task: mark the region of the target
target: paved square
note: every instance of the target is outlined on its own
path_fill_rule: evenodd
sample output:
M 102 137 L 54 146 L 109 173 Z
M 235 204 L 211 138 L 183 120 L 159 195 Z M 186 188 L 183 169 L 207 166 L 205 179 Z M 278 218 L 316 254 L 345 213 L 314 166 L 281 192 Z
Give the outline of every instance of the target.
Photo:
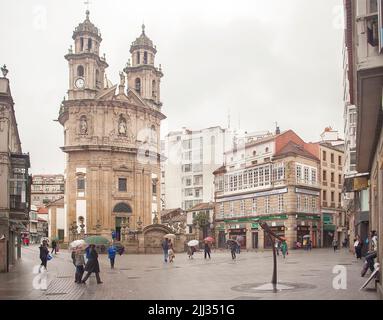
M 177 254 L 174 264 L 164 264 L 162 255 L 135 255 L 127 254 L 116 257 L 116 268 L 112 271 L 106 255 L 99 255 L 102 284 L 98 286 L 93 275 L 85 286 L 74 283 L 74 268 L 68 251 L 62 249 L 48 264 L 48 290 L 33 289 L 32 282 L 34 278 L 33 267 L 39 264 L 38 247 L 23 248 L 23 258 L 9 274 L 0 274 L 0 299 L 42 299 L 47 300 L 112 299 L 140 299 L 157 300 L 188 299 L 249 300 L 272 299 L 318 299 L 322 300 L 345 299 L 378 299 L 373 289 L 375 284 L 370 284 L 369 290 L 358 290 L 367 278 L 359 277 L 363 261 L 357 261 L 354 256 L 344 249 L 334 253 L 332 249 L 317 249 L 310 252 L 292 250 L 285 260 L 278 256 L 278 281 L 297 288 L 276 293 L 255 291 L 254 288 L 270 282 L 272 274 L 272 252 L 241 252 L 233 262 L 228 251 L 212 251 L 212 260 L 204 260 L 202 252 L 197 252 L 193 260 L 188 259 L 186 253 Z M 335 276 L 332 272 L 335 265 L 343 265 L 347 271 L 347 290 L 335 290 L 332 284 Z

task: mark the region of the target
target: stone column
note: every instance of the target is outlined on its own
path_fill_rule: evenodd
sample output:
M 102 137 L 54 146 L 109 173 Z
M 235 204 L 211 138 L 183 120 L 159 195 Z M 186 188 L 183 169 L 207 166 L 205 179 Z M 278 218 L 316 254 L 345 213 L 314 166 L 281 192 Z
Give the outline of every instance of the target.
M 297 223 L 296 219 L 294 215 L 289 215 L 287 220 L 285 222 L 285 236 L 288 247 L 290 249 L 294 248 L 294 243 L 297 239 L 297 232 L 295 227 Z
M 246 226 L 246 250 L 251 250 L 252 248 L 252 232 L 251 223 L 247 223 Z
M 264 251 L 264 231 L 260 226 L 258 229 L 258 250 L 262 252 Z

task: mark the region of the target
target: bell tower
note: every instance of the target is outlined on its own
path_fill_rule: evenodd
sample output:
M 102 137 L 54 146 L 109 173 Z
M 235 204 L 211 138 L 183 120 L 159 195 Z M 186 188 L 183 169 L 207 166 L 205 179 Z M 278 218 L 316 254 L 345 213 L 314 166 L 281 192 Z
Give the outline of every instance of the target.
M 128 83 L 128 88 L 135 90 L 149 105 L 157 109 L 161 108 L 162 104 L 160 100 L 160 80 L 163 75 L 161 67 L 157 68 L 154 63 L 157 51 L 155 46 L 153 46 L 153 42 L 149 39 L 145 33 L 145 25 L 142 25 L 142 33 L 132 44 L 130 49 L 131 57 L 124 70 L 127 75 Z
M 91 99 L 95 98 L 98 92 L 104 89 L 104 78 L 105 70 L 108 66 L 104 57 L 99 57 L 99 52 L 100 44 L 102 40 L 101 35 L 97 27 L 90 21 L 89 16 L 90 13 L 88 9 L 86 12 L 86 19 L 76 27 L 73 33 L 74 48 L 71 46 L 68 53 L 65 57 L 69 64 L 69 81 L 68 100 L 84 99 Z

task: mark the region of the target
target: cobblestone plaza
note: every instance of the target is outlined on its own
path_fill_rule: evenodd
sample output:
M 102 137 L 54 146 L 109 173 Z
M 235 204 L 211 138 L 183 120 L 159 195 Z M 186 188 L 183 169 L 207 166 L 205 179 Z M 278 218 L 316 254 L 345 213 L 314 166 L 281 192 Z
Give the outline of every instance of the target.
M 102 284 L 96 285 L 96 279 L 92 276 L 86 285 L 74 284 L 74 268 L 68 251 L 62 249 L 48 264 L 48 278 L 46 290 L 35 289 L 33 285 L 34 267 L 40 264 L 38 248 L 33 246 L 23 248 L 23 257 L 9 273 L 0 274 L 0 299 L 25 300 L 35 299 L 40 300 L 93 300 L 97 299 L 118 300 L 204 300 L 212 299 L 225 300 L 260 300 L 265 299 L 286 300 L 333 300 L 338 299 L 373 300 L 378 299 L 372 283 L 363 291 L 358 290 L 367 279 L 359 277 L 362 263 L 346 250 L 334 251 L 329 249 L 319 249 L 309 252 L 298 250 L 291 250 L 285 260 L 278 255 L 278 282 L 292 284 L 295 289 L 274 293 L 267 291 L 253 291 L 255 287 L 270 282 L 272 274 L 272 252 L 242 252 L 237 256 L 237 260 L 233 261 L 228 251 L 213 251 L 211 260 L 204 260 L 202 252 L 197 252 L 193 260 L 189 260 L 185 252 L 177 255 L 173 264 L 164 264 L 162 255 L 128 255 L 117 256 L 115 269 L 111 271 L 107 255 L 99 255 Z M 345 267 L 347 271 L 347 289 L 333 289 L 333 279 L 338 275 L 331 272 L 336 265 Z

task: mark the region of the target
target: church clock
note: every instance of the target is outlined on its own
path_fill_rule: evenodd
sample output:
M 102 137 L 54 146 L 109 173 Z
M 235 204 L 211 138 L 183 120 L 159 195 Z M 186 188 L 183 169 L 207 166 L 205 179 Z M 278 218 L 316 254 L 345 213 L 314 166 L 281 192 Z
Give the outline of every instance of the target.
M 78 78 L 77 80 L 76 78 L 75 85 L 78 89 L 83 89 L 84 87 L 84 85 L 85 83 L 83 78 Z

